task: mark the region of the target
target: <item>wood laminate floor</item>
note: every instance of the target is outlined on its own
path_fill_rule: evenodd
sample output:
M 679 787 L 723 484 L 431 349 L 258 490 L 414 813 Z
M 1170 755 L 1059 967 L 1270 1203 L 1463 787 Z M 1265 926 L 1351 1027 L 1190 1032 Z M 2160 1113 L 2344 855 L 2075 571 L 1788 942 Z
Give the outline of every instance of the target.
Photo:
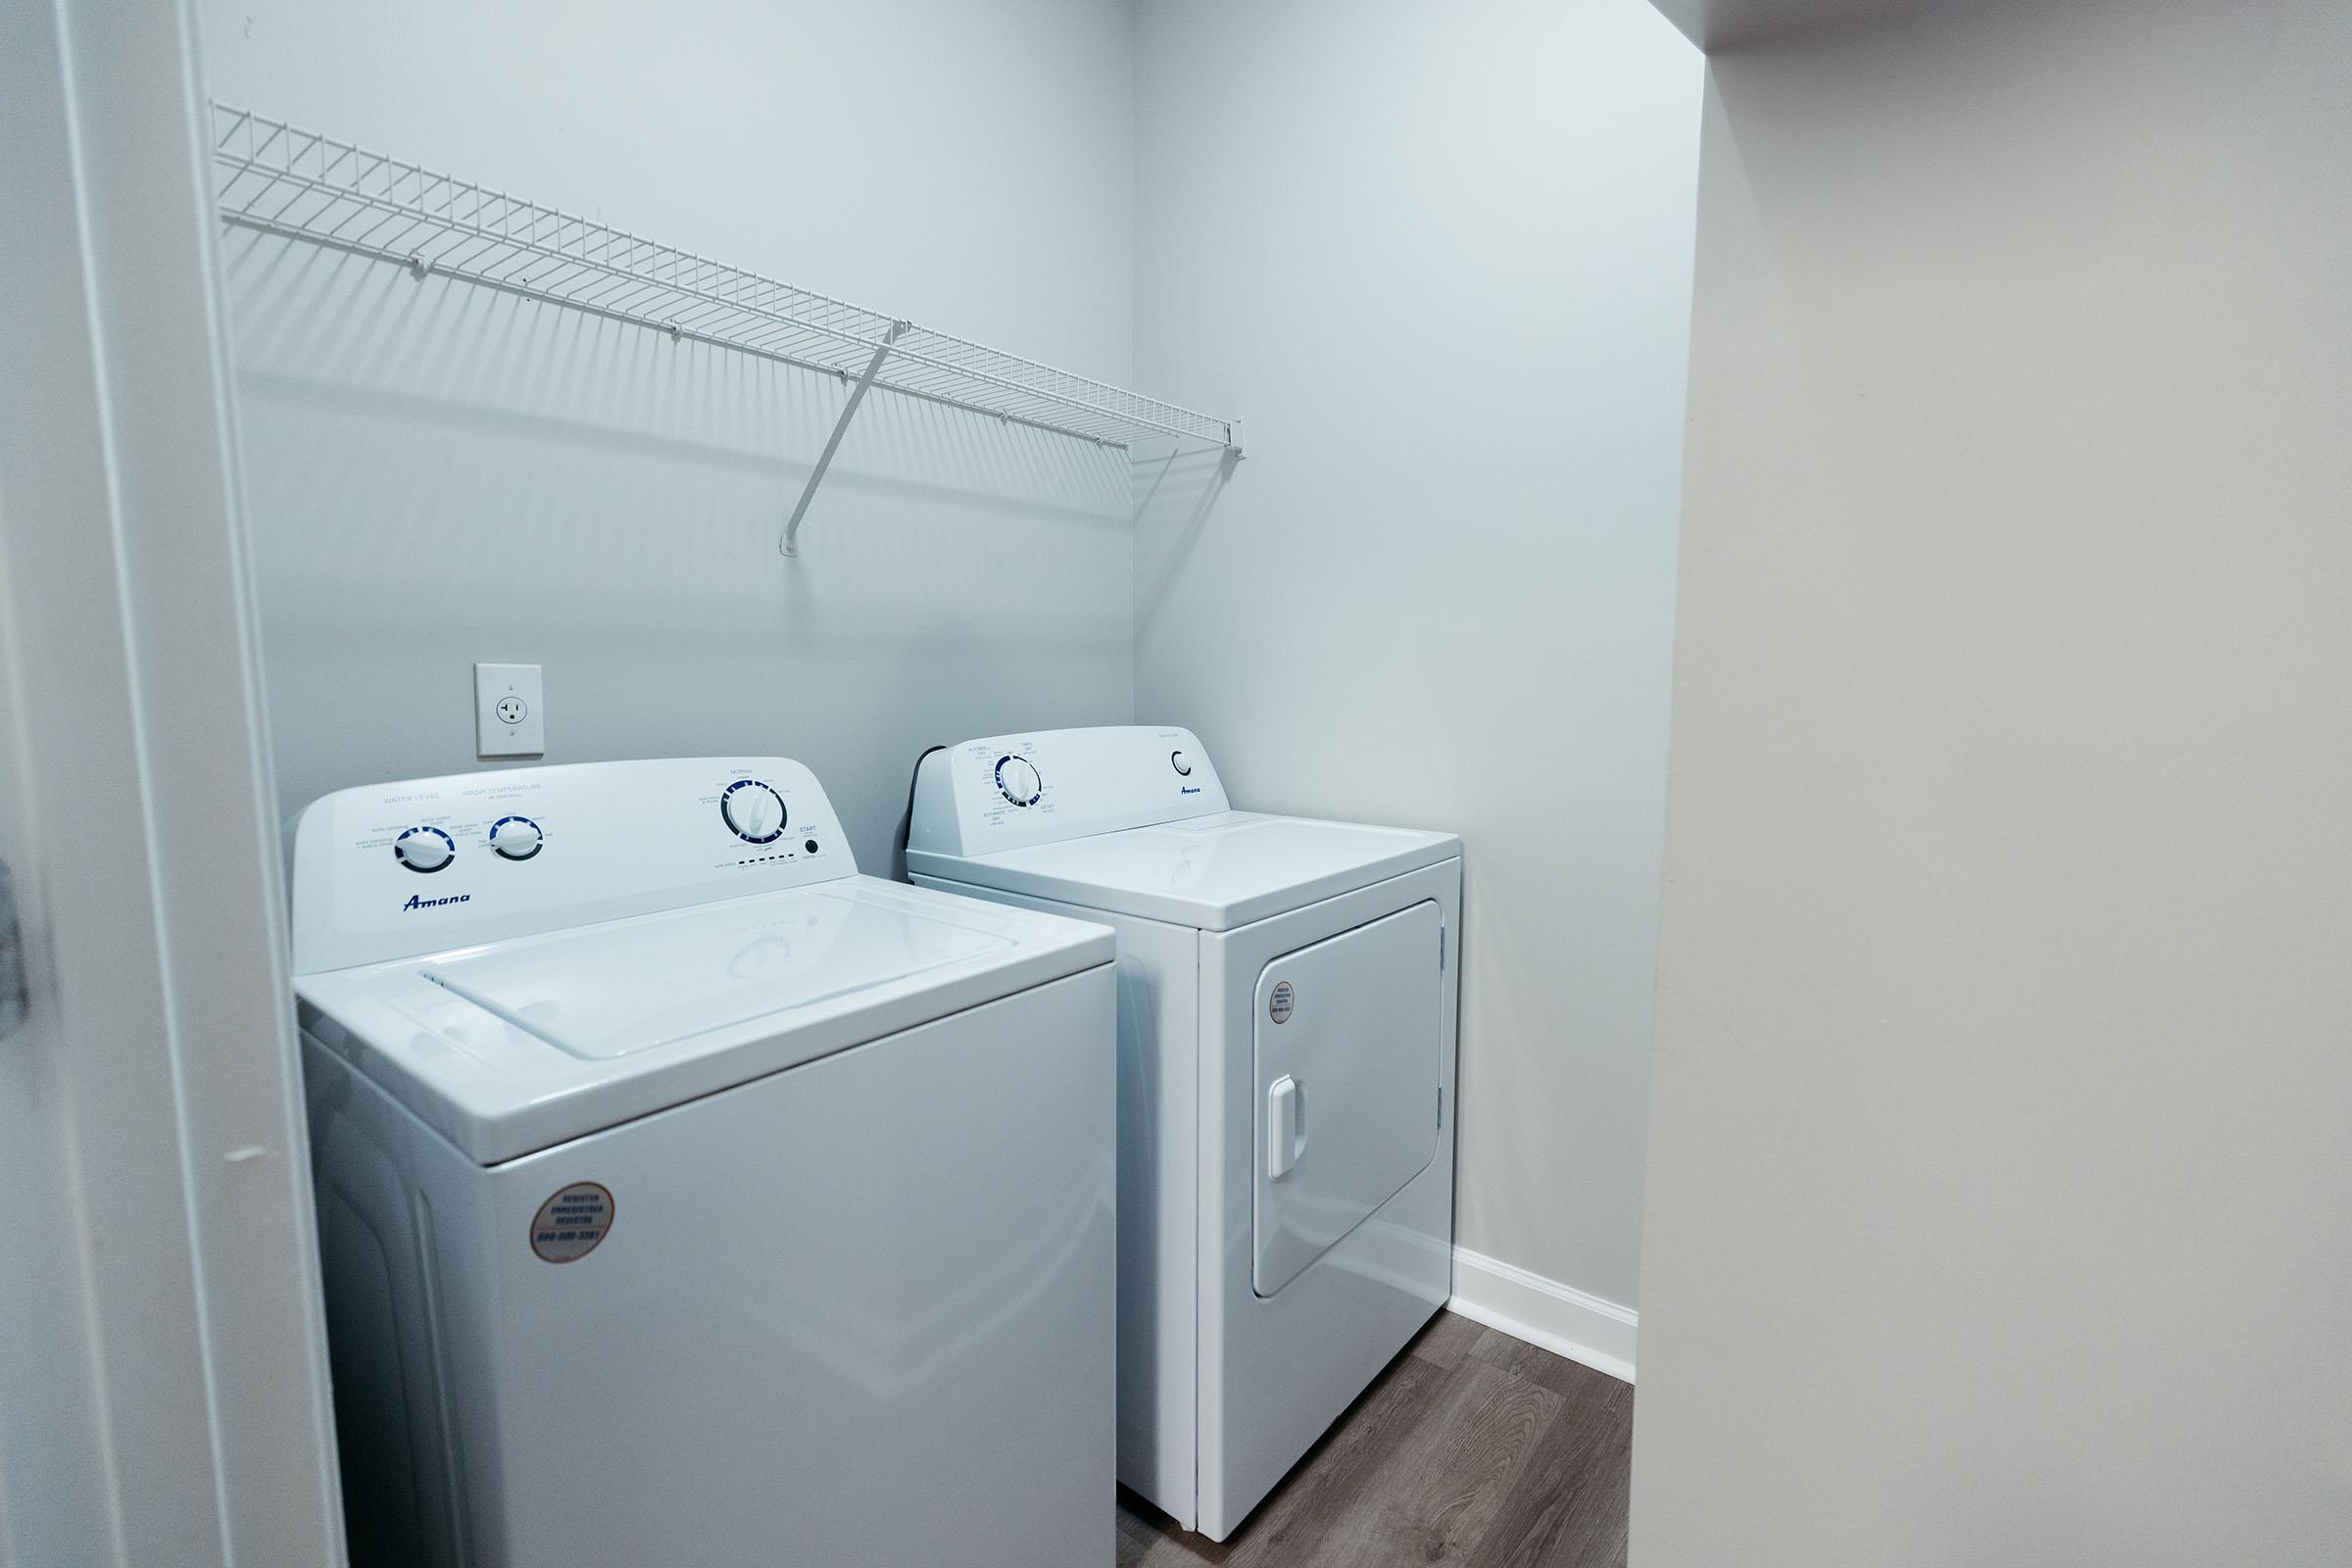
M 1442 1312 L 1225 1544 L 1184 1533 L 1134 1495 L 1121 1492 L 1118 1568 L 1421 1568 L 1440 1561 L 1471 1568 L 1621 1568 L 1626 1558 L 1633 1387 L 1451 1314 Z

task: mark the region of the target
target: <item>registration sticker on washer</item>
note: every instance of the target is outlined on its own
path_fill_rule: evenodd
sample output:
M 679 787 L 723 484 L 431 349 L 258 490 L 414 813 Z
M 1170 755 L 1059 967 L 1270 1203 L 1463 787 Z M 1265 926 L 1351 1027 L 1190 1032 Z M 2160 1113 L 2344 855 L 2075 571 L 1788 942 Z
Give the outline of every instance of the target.
M 615 1205 L 610 1190 L 595 1182 L 580 1182 L 564 1187 L 549 1198 L 539 1208 L 531 1223 L 531 1248 L 540 1258 L 551 1263 L 569 1263 L 587 1254 L 603 1242 L 612 1227 Z
M 1269 1016 L 1276 1025 L 1286 1023 L 1294 1013 L 1296 1004 L 1296 993 L 1292 982 L 1285 980 L 1277 983 L 1273 989 L 1269 1001 Z

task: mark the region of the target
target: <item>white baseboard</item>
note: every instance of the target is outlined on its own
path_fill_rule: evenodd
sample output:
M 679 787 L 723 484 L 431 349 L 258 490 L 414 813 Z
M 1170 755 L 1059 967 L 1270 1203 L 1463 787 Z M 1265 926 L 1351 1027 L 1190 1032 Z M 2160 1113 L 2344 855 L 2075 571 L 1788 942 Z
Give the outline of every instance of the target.
M 1638 1314 L 1636 1310 L 1458 1246 L 1453 1252 L 1452 1295 L 1447 1307 L 1459 1315 L 1629 1383 L 1634 1382 Z

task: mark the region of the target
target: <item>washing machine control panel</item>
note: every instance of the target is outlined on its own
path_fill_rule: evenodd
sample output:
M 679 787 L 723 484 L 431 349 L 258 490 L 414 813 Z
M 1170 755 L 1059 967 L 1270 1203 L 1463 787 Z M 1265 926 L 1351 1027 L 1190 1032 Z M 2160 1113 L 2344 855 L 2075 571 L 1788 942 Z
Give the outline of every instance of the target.
M 852 875 L 858 870 L 820 784 L 801 763 L 773 758 L 614 762 L 505 769 L 343 791 L 317 802 L 301 815 L 294 846 L 297 972 L 414 956 L 466 945 Z
M 1228 810 L 1229 802 L 1206 754 L 1191 731 L 1170 727 L 1126 725 L 982 738 L 932 752 L 918 765 L 908 845 L 914 849 L 954 855 L 979 855 Z

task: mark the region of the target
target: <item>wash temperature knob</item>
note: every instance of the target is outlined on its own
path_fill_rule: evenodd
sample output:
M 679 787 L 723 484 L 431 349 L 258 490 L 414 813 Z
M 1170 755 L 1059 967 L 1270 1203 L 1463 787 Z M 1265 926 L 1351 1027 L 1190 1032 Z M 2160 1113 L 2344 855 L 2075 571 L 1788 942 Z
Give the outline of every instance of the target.
M 491 848 L 509 861 L 528 859 L 539 852 L 543 841 L 542 831 L 536 823 L 525 817 L 509 816 L 496 823 L 490 833 Z

